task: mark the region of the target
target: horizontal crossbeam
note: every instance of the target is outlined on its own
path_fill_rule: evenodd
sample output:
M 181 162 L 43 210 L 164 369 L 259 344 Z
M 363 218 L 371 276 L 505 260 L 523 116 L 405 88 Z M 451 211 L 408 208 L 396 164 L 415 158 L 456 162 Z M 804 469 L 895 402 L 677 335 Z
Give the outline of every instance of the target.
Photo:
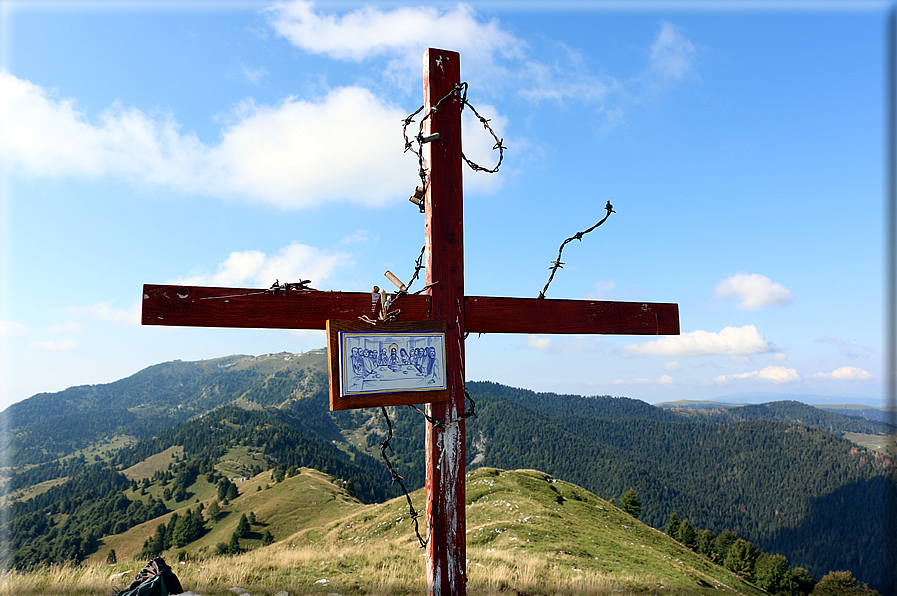
M 354 320 L 364 316 L 376 320 L 379 312 L 379 295 L 365 292 L 331 292 L 298 290 L 274 293 L 257 289 L 146 284 L 143 293 L 142 324 L 149 325 L 210 327 L 304 329 L 325 329 L 327 319 Z M 466 296 L 465 301 L 465 332 L 475 333 L 677 335 L 679 331 L 678 304 Z M 399 320 L 427 320 L 431 319 L 429 295 L 401 295 L 392 308 L 402 310 Z
M 678 305 L 674 303 L 653 303 L 551 299 L 466 296 L 465 301 L 465 322 L 467 331 L 473 333 L 581 334 L 670 335 L 679 335 L 679 320 Z

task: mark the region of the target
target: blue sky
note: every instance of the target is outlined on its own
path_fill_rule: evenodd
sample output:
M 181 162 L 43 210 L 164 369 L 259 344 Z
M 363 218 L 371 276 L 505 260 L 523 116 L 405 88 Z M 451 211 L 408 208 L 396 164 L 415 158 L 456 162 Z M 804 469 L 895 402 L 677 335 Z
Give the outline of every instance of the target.
M 487 117 L 508 148 L 499 174 L 465 173 L 466 294 L 537 297 L 562 240 L 598 222 L 609 199 L 617 212 L 602 227 L 569 247 L 547 297 L 679 303 L 682 333 L 679 337 L 488 335 L 466 340 L 468 377 L 545 391 L 626 396 L 656 402 L 754 392 L 830 396 L 837 401 L 877 400 L 884 387 L 885 21 L 889 3 L 480 3 L 467 4 L 312 2 L 0 2 L 0 7 L 0 247 L 1 408 L 39 392 L 112 381 L 162 361 L 315 349 L 325 345 L 324 332 L 140 327 L 139 314 L 142 283 L 180 283 L 265 288 L 275 281 L 310 279 L 318 289 L 356 291 L 384 285 L 386 268 L 407 281 L 423 242 L 423 216 L 406 200 L 417 182 L 415 158 L 402 152 L 401 119 L 422 104 L 421 57 L 426 46 L 458 50 L 471 104 Z M 490 168 L 492 138 L 472 124 L 464 128 L 464 153 Z

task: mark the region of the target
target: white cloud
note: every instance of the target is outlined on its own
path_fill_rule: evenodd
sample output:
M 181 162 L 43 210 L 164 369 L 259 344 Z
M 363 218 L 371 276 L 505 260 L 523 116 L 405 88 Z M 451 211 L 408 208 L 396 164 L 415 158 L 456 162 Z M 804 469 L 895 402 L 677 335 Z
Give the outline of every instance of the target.
M 732 375 L 728 379 L 740 379 L 757 378 L 764 381 L 772 382 L 778 384 L 799 381 L 801 378 L 795 369 L 779 366 L 768 366 L 762 370 Z
M 217 271 L 213 273 L 196 272 L 172 282 L 176 284 L 235 287 L 240 287 L 247 284 L 253 287 L 261 286 L 268 287 L 277 280 L 283 283 L 311 280 L 310 286 L 320 288 L 322 283 L 327 281 L 338 267 L 350 265 L 352 261 L 349 254 L 342 252 L 329 251 L 294 242 L 280 250 L 277 255 L 269 256 L 260 251 L 252 250 L 232 252 L 226 260 L 218 265 Z
M 678 361 L 669 361 L 664 364 L 664 369 L 673 371 L 674 370 L 679 370 L 683 368 L 683 364 L 682 366 Z
M 750 274 L 742 272 L 726 278 L 719 282 L 714 289 L 715 295 L 722 298 L 733 297 L 741 301 L 737 307 L 740 309 L 756 311 L 767 307 L 790 303 L 792 299 L 792 292 L 780 283 L 774 282 L 768 277 L 760 274 Z
M 817 378 L 821 378 L 835 380 L 868 380 L 872 378 L 872 375 L 868 372 L 860 368 L 849 366 L 843 366 L 829 373 L 817 373 L 810 376 Z
M 549 349 L 551 345 L 552 341 L 550 337 L 541 336 L 537 336 L 529 335 L 526 340 L 526 344 L 531 348 L 544 351 Z
M 545 100 L 559 102 L 570 100 L 589 102 L 604 102 L 611 94 L 623 91 L 623 85 L 611 76 L 593 73 L 588 65 L 588 60 L 580 53 L 560 43 L 561 56 L 550 64 L 543 61 L 526 60 L 519 74 L 522 85 L 520 94 L 527 99 L 537 103 Z
M 24 324 L 12 321 L 0 320 L 0 337 L 17 337 L 26 335 L 28 332 L 28 328 Z
M 642 355 L 681 356 L 716 355 L 726 355 L 734 358 L 775 351 L 775 347 L 751 324 L 739 328 L 733 327 L 726 327 L 718 333 L 699 330 L 682 334 L 678 336 L 666 336 L 659 339 L 637 344 L 630 344 L 623 347 L 622 352 L 624 356 Z
M 693 62 L 696 52 L 695 45 L 685 37 L 678 28 L 668 22 L 663 22 L 659 33 L 650 49 L 650 63 L 652 71 L 665 80 L 681 80 L 694 69 Z
M 183 133 L 170 115 L 151 116 L 139 110 L 116 105 L 100 115 L 95 124 L 68 99 L 59 99 L 43 88 L 0 71 L 0 159 L 24 175 L 92 177 L 109 176 L 136 182 L 169 186 L 187 192 L 213 196 L 233 196 L 264 202 L 286 209 L 310 207 L 328 201 L 341 201 L 366 206 L 377 206 L 408 199 L 407 179 L 394 173 L 415 170 L 417 163 L 403 153 L 400 124 L 407 111 L 389 104 L 360 86 L 340 88 L 313 102 L 289 98 L 272 107 L 245 101 L 230 115 L 218 145 L 205 145 L 192 133 Z
M 78 346 L 77 342 L 70 339 L 55 341 L 37 341 L 31 342 L 31 346 L 48 351 L 66 351 L 74 349 Z
M 419 79 L 423 52 L 429 47 L 450 48 L 463 56 L 465 70 L 483 77 L 494 75 L 499 68 L 495 63 L 498 58 L 518 58 L 522 56 L 524 42 L 502 29 L 497 20 L 480 22 L 472 8 L 460 3 L 453 9 L 442 11 L 434 7 L 402 7 L 386 11 L 369 6 L 339 16 L 332 13 L 317 12 L 312 2 L 300 1 L 276 4 L 269 11 L 272 17 L 271 24 L 276 32 L 301 49 L 314 54 L 324 54 L 332 58 L 359 62 L 376 57 L 387 56 L 390 60 L 387 70 L 394 76 L 406 82 Z
M 131 304 L 128 309 L 119 309 L 113 308 L 111 302 L 102 302 L 96 303 L 88 307 L 70 306 L 67 310 L 71 313 L 77 316 L 83 316 L 98 321 L 131 326 L 139 326 L 141 323 L 141 301 L 137 300 Z

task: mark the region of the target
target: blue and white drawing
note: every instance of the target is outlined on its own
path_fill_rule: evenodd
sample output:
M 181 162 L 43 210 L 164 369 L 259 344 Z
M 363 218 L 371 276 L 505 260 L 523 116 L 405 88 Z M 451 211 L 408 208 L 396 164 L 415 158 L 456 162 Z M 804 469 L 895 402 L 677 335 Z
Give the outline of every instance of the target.
M 381 393 L 446 390 L 445 367 L 445 334 L 440 332 L 377 333 L 373 332 L 339 332 L 341 396 Z

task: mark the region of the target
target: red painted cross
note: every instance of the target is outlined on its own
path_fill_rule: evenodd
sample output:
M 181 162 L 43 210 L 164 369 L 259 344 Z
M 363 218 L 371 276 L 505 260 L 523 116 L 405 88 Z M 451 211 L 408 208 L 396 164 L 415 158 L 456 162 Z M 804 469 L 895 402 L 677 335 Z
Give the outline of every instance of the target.
M 679 335 L 678 304 L 464 296 L 461 124 L 462 102 L 455 95 L 428 118 L 426 134 L 439 133 L 439 140 L 423 145 L 425 163 L 429 174 L 425 207 L 426 280 L 428 294 L 401 296 L 401 320 L 437 320 L 446 321 L 446 371 L 449 400 L 427 405 L 427 415 L 446 424 L 460 419 L 465 410 L 464 334 L 468 333 L 593 334 Z M 380 304 L 371 293 L 327 292 L 303 289 L 286 292 L 269 292 L 250 289 L 144 285 L 142 323 L 148 325 L 260 328 L 325 329 L 327 320 L 355 320 L 363 316 L 376 320 Z M 463 422 L 446 426 L 426 424 L 427 593 L 452 596 L 466 593 L 465 427 Z M 460 83 L 459 54 L 430 48 L 424 54 L 424 115 Z

